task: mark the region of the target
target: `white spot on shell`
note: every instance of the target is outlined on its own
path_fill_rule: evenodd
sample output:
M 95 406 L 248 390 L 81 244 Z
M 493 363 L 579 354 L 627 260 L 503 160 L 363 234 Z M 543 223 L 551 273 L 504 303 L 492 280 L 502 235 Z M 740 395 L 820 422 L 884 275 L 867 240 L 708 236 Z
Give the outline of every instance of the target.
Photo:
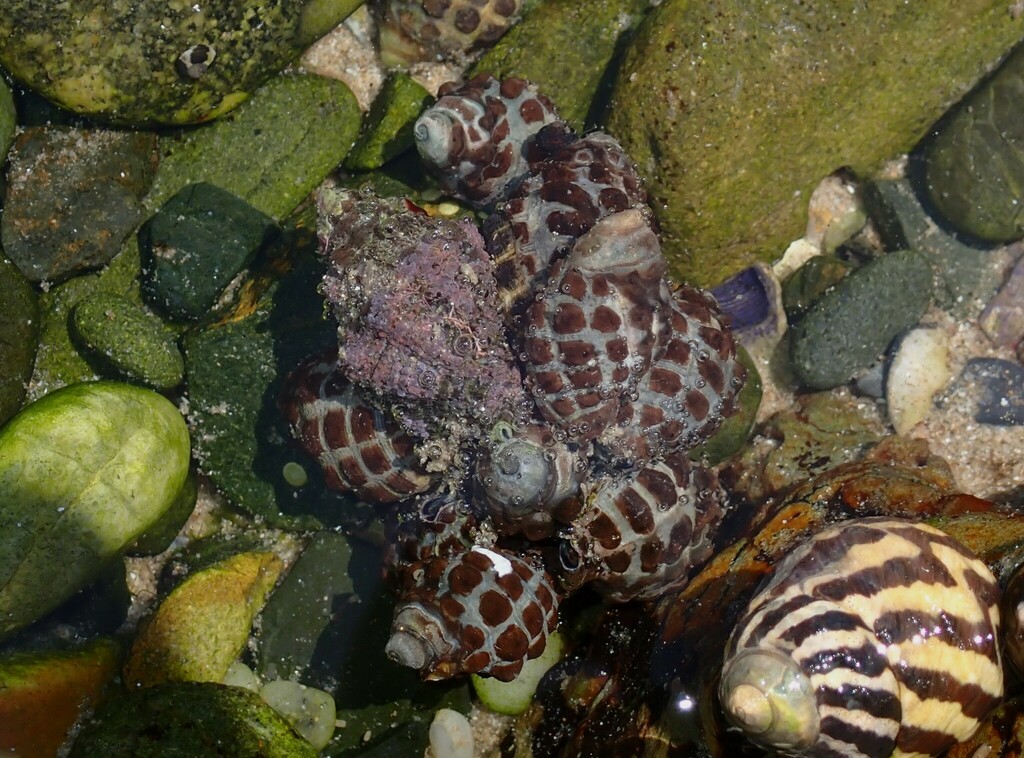
M 498 576 L 502 577 L 512 573 L 513 569 L 511 562 L 504 556 L 498 553 L 483 547 L 474 546 L 471 550 L 485 555 L 491 561 Z

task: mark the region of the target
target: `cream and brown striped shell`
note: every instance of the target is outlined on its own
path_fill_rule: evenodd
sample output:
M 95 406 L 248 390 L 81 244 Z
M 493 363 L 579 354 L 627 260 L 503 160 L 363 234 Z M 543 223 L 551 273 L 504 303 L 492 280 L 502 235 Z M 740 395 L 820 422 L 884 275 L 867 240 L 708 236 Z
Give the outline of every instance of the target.
M 999 649 L 999 589 L 988 568 L 953 538 L 928 525 L 884 518 L 868 518 L 843 522 L 814 535 L 780 563 L 767 585 L 757 594 L 738 623 L 727 647 L 719 694 L 726 716 L 755 742 L 786 755 L 842 756 L 937 755 L 953 744 L 969 737 L 1003 694 L 1003 674 Z

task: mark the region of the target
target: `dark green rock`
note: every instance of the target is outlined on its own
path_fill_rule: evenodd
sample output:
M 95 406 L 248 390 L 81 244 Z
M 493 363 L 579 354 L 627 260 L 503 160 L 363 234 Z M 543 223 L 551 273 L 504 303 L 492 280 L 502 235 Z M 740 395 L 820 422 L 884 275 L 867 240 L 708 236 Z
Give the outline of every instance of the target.
M 149 133 L 70 129 L 65 127 L 41 127 L 27 129 L 18 136 L 11 153 L 0 235 L 5 253 L 31 281 L 59 281 L 75 273 L 106 264 L 119 250 L 122 243 L 143 217 L 141 198 L 149 188 L 155 166 L 156 137 Z
M 25 386 L 31 376 L 39 335 L 39 315 L 38 298 L 35 291 L 14 265 L 0 253 L 0 291 L 3 295 L 0 299 L 0 426 L 18 411 L 25 397 Z
M 184 375 L 184 365 L 182 355 L 175 342 L 174 337 L 157 317 L 145 311 L 132 301 L 121 296 L 103 293 L 82 298 L 71 311 L 72 333 L 83 353 L 92 363 L 98 372 L 111 378 L 121 378 L 141 383 L 159 391 L 167 391 L 180 384 Z
M 706 287 L 759 261 L 779 259 L 790 242 L 804 235 L 809 195 L 821 179 L 844 165 L 860 176 L 871 176 L 885 161 L 911 149 L 939 117 L 1024 36 L 1024 17 L 1013 18 L 1002 0 L 967 0 L 953 4 L 940 0 L 866 5 L 858 0 L 798 4 L 781 0 L 664 1 L 651 12 L 636 34 L 616 78 L 608 126 L 640 168 L 662 231 L 662 245 L 674 276 Z
M 354 170 L 374 170 L 414 145 L 413 126 L 419 115 L 434 99 L 429 92 L 404 71 L 394 71 L 388 76 L 365 118 L 361 134 L 345 160 L 344 167 Z
M 603 97 L 625 38 L 635 27 L 650 7 L 650 0 L 550 0 L 536 6 L 472 67 L 470 73 L 489 73 L 498 78 L 518 76 L 533 82 L 556 106 L 561 116 L 575 128 L 602 121 Z
M 131 692 L 111 701 L 83 729 L 74 742 L 69 755 L 75 758 L 110 758 L 114 756 L 134 756 L 138 758 L 182 758 L 186 756 L 217 756 L 221 758 L 313 758 L 318 754 L 311 745 L 296 734 L 287 721 L 264 703 L 257 693 L 245 689 L 218 684 L 186 682 L 156 686 Z
M 167 549 L 180 532 L 195 508 L 198 495 L 198 480 L 195 473 L 191 470 L 179 493 L 172 504 L 156 523 L 144 532 L 127 551 L 128 555 L 137 556 L 156 555 Z
M 783 304 L 787 317 L 793 322 L 802 314 L 831 287 L 835 285 L 853 270 L 854 266 L 848 262 L 831 255 L 820 255 L 812 258 L 783 282 L 782 291 Z
M 183 124 L 211 120 L 231 110 L 268 78 L 296 58 L 304 47 L 346 17 L 359 3 L 348 0 L 341 2 L 313 2 L 311 18 L 304 15 L 305 2 L 279 0 L 213 0 L 201 3 L 124 0 L 81 0 L 73 4 L 11 0 L 0 5 L 0 63 L 16 78 L 67 109 L 108 121 L 136 126 L 150 123 Z
M 1007 58 L 993 76 L 961 102 L 952 116 L 940 123 L 937 133 L 926 152 L 926 178 L 929 196 L 942 215 L 959 230 L 980 239 L 995 242 L 1008 242 L 1024 237 L 1024 121 L 1020 116 L 1024 95 L 1024 48 L 1020 48 Z
M 798 382 L 811 389 L 828 389 L 845 383 L 860 369 L 865 368 L 877 359 L 900 332 L 917 323 L 931 302 L 933 287 L 933 273 L 926 260 L 914 251 L 905 250 L 885 254 L 849 275 L 821 297 L 789 332 L 791 365 Z
M 3 161 L 14 139 L 17 117 L 13 95 L 10 89 L 2 78 L 0 78 L 0 162 Z
M 221 293 L 236 275 L 251 262 L 276 229 L 274 220 L 236 196 L 211 184 L 189 184 L 168 200 L 139 230 L 139 244 L 142 255 L 145 290 L 149 300 L 172 319 L 199 320 L 212 309 Z
M 177 136 L 169 136 L 161 141 L 162 160 L 151 190 L 145 199 L 146 208 L 152 212 L 188 184 L 207 182 L 236 195 L 279 222 L 288 214 L 342 161 L 358 134 L 361 118 L 357 102 L 348 87 L 339 81 L 316 75 L 277 75 L 227 118 Z
M 964 243 L 938 225 L 923 208 L 910 182 L 906 180 L 876 180 L 865 187 L 865 206 L 888 250 L 913 249 L 926 258 L 937 274 L 936 303 L 959 319 L 976 318 L 1001 285 L 1008 260 L 1006 251 L 981 248 Z
M 762 397 L 763 389 L 761 377 L 752 359 L 745 349 L 739 347 L 737 351 L 737 360 L 747 370 L 745 383 L 739 394 L 739 409 L 731 416 L 726 418 L 719 430 L 707 441 L 689 452 L 690 459 L 703 461 L 710 466 L 715 466 L 735 454 L 746 444 L 754 425 Z

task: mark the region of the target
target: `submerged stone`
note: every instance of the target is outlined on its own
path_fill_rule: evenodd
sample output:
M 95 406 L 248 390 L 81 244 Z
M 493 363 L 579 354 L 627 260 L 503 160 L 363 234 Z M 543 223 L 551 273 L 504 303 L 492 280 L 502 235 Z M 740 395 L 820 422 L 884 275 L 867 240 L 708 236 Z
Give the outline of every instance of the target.
M 4 293 L 0 301 L 0 322 L 3 326 L 4 332 L 0 344 L 0 426 L 16 413 L 21 406 L 26 394 L 26 385 L 31 375 L 38 343 L 39 329 L 39 315 L 38 298 L 35 291 L 14 265 L 7 260 L 0 251 L 0 292 Z
M 4 160 L 13 141 L 15 133 L 17 115 L 15 109 L 15 105 L 12 93 L 6 82 L 0 79 L 0 163 Z
M 968 361 L 953 388 L 966 388 L 974 398 L 976 405 L 974 418 L 978 423 L 1000 426 L 1024 426 L 1024 367 L 1020 363 L 994 358 L 975 358 Z
M 884 161 L 912 148 L 941 114 L 1024 36 L 1024 18 L 1012 18 L 1001 0 L 970 0 L 952 5 L 940 0 L 866 7 L 850 0 L 830 4 L 720 0 L 704 3 L 664 0 L 639 28 L 615 80 L 608 127 L 638 164 L 662 232 L 662 244 L 672 272 L 680 278 L 707 287 L 756 262 L 778 258 L 789 243 L 804 233 L 809 195 L 822 177 L 843 166 L 870 177 Z
M 412 147 L 414 143 L 413 126 L 420 113 L 433 101 L 433 97 L 405 71 L 394 71 L 389 74 L 365 118 L 360 136 L 344 162 L 346 168 L 359 171 L 376 169 L 393 158 Z
M 75 273 L 107 264 L 144 215 L 141 200 L 151 184 L 156 163 L 156 137 L 150 133 L 83 130 L 60 127 L 35 127 L 25 130 L 15 142 L 11 155 L 0 233 L 5 252 L 26 277 L 35 282 L 63 280 Z

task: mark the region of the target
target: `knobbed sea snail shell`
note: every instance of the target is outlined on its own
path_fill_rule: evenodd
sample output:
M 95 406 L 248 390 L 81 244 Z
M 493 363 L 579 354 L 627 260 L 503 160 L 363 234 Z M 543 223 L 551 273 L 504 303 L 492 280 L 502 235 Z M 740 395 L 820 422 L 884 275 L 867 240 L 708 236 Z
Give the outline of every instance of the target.
M 953 744 L 969 737 L 1003 694 L 1003 676 L 997 637 L 999 589 L 989 569 L 954 539 L 931 526 L 883 518 L 866 518 L 841 523 L 812 537 L 781 562 L 738 623 L 727 647 L 719 694 L 727 716 L 754 741 L 787 755 L 842 756 L 937 755 Z

